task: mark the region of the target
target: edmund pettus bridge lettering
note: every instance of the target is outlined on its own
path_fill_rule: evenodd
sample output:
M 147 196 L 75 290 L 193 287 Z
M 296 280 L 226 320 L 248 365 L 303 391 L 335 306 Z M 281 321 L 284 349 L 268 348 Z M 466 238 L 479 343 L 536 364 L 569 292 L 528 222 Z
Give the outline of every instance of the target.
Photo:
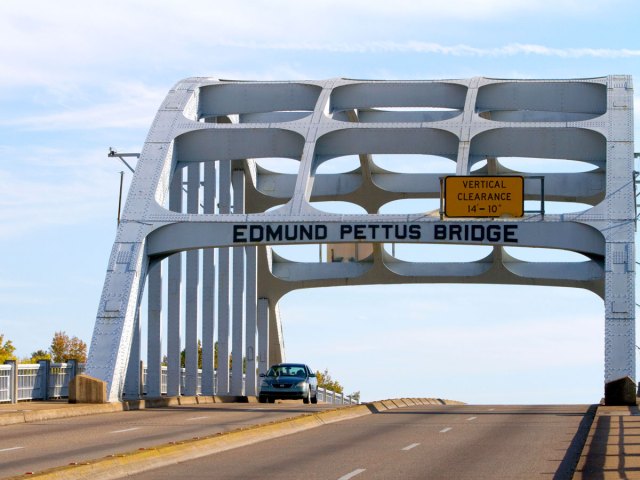
M 440 223 L 431 225 L 413 224 L 388 224 L 384 223 L 350 224 L 333 225 L 329 224 L 292 224 L 233 224 L 233 243 L 285 243 L 335 241 L 388 241 L 392 242 L 417 241 L 484 242 L 509 243 L 518 243 L 518 224 L 493 224 L 489 225 L 477 224 Z M 431 235 L 426 234 L 427 230 Z

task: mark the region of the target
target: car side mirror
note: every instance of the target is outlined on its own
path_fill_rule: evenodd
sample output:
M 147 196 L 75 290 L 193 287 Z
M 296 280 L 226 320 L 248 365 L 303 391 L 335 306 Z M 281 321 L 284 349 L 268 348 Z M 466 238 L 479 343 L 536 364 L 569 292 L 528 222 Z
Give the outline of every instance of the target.
M 312 373 L 310 373 L 309 376 L 311 378 L 316 378 L 316 374 Z
M 266 374 L 265 373 L 261 373 L 260 372 L 259 377 L 266 377 Z

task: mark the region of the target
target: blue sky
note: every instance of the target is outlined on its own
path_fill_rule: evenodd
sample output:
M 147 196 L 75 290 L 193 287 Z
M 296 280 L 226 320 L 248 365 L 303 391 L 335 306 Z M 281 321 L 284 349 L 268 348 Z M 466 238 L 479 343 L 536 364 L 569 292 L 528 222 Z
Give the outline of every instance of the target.
M 13 341 L 20 357 L 47 346 L 57 329 L 90 340 L 108 257 L 115 233 L 119 173 L 123 166 L 106 155 L 110 145 L 121 151 L 139 152 L 158 106 L 171 86 L 184 77 L 207 76 L 230 79 L 283 80 L 335 78 L 432 79 L 483 76 L 505 78 L 576 78 L 628 73 L 640 80 L 640 3 L 632 0 L 575 0 L 341 1 L 169 2 L 140 0 L 103 2 L 3 0 L 0 4 L 0 195 L 0 332 Z M 402 396 L 436 396 L 481 403 L 597 403 L 603 392 L 603 304 L 594 294 L 580 290 L 506 286 L 416 285 L 326 289 L 293 293 L 283 299 L 281 309 L 288 359 L 308 362 L 315 369 L 327 369 L 350 391 L 360 390 L 365 400 Z M 636 119 L 640 100 L 635 94 Z

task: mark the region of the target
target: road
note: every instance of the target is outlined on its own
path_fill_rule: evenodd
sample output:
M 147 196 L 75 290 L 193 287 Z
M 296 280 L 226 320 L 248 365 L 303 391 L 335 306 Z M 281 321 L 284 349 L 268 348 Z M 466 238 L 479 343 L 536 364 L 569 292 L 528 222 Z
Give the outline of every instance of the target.
M 43 470 L 50 467 L 66 465 L 104 457 L 108 455 L 126 452 L 165 443 L 218 433 L 320 410 L 335 408 L 331 405 L 303 405 L 301 401 L 281 404 L 212 404 L 151 409 L 125 412 L 93 415 L 6 426 L 0 426 L 0 478 Z
M 589 425 L 586 414 L 590 406 L 425 406 L 396 409 L 332 424 L 295 434 L 128 477 L 139 480 L 154 480 L 184 478 L 194 479 L 217 478 L 226 480 L 239 479 L 313 479 L 358 480 L 373 479 L 468 480 L 570 479 L 572 467 L 576 461 Z

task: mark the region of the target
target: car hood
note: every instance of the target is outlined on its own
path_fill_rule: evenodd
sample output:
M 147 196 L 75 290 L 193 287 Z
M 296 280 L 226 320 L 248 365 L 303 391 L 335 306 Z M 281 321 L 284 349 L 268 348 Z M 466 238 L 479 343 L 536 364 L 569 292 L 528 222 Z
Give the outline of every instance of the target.
M 296 384 L 300 382 L 307 381 L 308 383 L 308 379 L 297 377 L 265 377 L 261 380 L 269 384 Z

